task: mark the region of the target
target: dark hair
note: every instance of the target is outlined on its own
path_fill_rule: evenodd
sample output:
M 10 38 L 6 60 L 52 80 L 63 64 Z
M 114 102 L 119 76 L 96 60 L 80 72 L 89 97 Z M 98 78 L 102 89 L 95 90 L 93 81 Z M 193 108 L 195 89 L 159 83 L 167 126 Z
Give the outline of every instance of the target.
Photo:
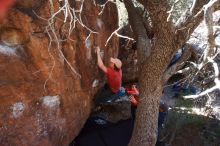
M 114 63 L 114 70 L 116 71 L 120 71 L 120 70 Z

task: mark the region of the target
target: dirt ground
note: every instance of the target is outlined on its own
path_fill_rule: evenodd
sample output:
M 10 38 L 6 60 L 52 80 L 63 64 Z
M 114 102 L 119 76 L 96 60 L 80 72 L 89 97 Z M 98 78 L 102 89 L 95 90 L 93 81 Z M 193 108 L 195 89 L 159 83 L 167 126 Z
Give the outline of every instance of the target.
M 212 110 L 206 110 L 205 106 L 198 107 L 197 104 L 198 104 L 196 100 L 185 100 L 175 96 L 175 92 L 173 92 L 172 87 L 166 87 L 163 94 L 162 101 L 166 103 L 170 107 L 168 115 L 165 122 L 163 132 L 162 130 L 161 140 L 165 142 L 167 146 L 220 146 L 220 115 L 219 117 L 220 111 L 220 97 L 216 96 L 211 105 Z

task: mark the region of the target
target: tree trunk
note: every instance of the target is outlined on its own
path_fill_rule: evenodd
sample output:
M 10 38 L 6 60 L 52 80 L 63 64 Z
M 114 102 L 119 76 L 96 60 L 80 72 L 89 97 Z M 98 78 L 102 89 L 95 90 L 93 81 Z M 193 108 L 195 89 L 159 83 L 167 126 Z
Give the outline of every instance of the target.
M 158 35 L 155 44 L 152 49 L 152 53 L 149 58 L 148 57 L 141 68 L 142 69 L 139 81 L 140 87 L 140 102 L 137 108 L 135 125 L 133 133 L 132 138 L 129 145 L 132 146 L 151 146 L 155 145 L 157 137 L 157 126 L 159 107 L 159 103 L 163 88 L 162 89 L 163 84 L 162 79 L 163 74 L 172 57 L 171 56 L 175 53 L 169 48 L 178 48 L 178 47 L 173 40 L 173 33 L 168 31 L 163 34 Z
M 149 57 L 147 57 L 142 66 L 140 66 L 141 73 L 139 77 L 140 91 L 140 102 L 137 108 L 135 124 L 131 140 L 128 146 L 154 146 L 156 142 L 157 134 L 157 129 L 158 113 L 159 103 L 162 91 L 162 84 L 163 86 L 162 78 L 167 67 L 175 52 L 185 44 L 191 34 L 201 21 L 203 17 L 202 11 L 199 11 L 202 5 L 206 4 L 206 0 L 201 0 L 201 3 L 197 3 L 192 10 L 192 16 L 185 20 L 182 24 L 180 28 L 188 28 L 186 29 L 179 29 L 179 27 L 175 26 L 171 21 L 167 21 L 168 16 L 169 6 L 168 1 L 148 0 L 138 0 L 145 8 L 149 13 L 153 25 L 154 37 L 151 41 L 152 45 L 151 53 Z M 142 56 L 142 55 L 137 58 L 143 60 Z M 137 23 L 130 23 L 131 25 L 135 25 Z M 128 10 L 128 14 L 132 12 Z M 129 17 L 134 16 L 130 14 Z M 128 5 L 126 9 L 129 9 Z M 129 22 L 131 21 L 129 18 Z M 132 30 L 135 31 L 135 29 Z
M 155 145 L 157 137 L 157 124 L 154 123 L 157 122 L 158 118 L 158 112 L 159 102 L 162 90 L 161 85 L 158 85 L 154 92 L 150 93 L 150 92 L 145 90 L 140 96 L 142 97 L 137 109 L 136 114 L 137 115 L 136 118 L 134 131 L 129 146 L 151 146 Z M 141 89 L 147 88 L 145 87 L 150 85 L 145 83 L 142 87 Z

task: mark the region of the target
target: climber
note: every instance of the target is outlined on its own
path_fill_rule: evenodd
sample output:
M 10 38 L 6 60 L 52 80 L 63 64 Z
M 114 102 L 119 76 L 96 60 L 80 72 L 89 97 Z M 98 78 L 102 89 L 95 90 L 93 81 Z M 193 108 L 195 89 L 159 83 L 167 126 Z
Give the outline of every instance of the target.
M 129 96 L 130 100 L 132 106 L 137 107 L 138 103 L 139 89 L 135 86 L 137 85 L 132 85 L 132 87 L 130 88 L 126 88 L 126 90 Z
M 96 98 L 98 100 L 94 101 L 96 102 L 96 104 L 103 102 L 108 101 L 109 98 L 117 98 L 117 94 L 120 90 L 122 82 L 122 72 L 121 68 L 122 66 L 122 62 L 117 58 L 110 58 L 109 67 L 106 67 L 103 62 L 100 53 L 100 48 L 98 47 L 96 47 L 97 58 L 97 62 L 99 67 L 105 74 L 107 78 L 107 85 L 106 85 L 101 89 Z
M 0 22 L 5 18 L 8 12 L 8 11 L 13 5 L 16 1 L 17 0 L 0 0 Z

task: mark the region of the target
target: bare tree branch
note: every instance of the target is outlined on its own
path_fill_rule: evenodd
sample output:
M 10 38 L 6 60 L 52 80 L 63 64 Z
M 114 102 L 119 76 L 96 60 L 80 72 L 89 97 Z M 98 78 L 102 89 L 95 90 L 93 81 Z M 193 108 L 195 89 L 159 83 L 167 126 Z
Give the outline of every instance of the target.
M 130 40 L 134 40 L 134 39 L 127 36 L 122 35 L 118 34 L 118 31 L 123 27 L 120 27 L 114 31 L 109 37 L 106 42 L 105 45 L 106 47 L 108 44 L 108 43 L 115 33 L 116 36 Z
M 129 21 L 135 36 L 137 43 L 137 47 L 139 60 L 139 64 L 143 63 L 144 60 L 150 55 L 151 51 L 151 46 L 150 41 L 147 35 L 146 30 L 143 23 L 142 18 L 137 12 L 131 0 L 124 0 L 125 6 L 128 12 L 129 17 Z
M 69 26 L 67 39 L 70 39 L 71 41 L 70 36 L 71 34 L 76 25 L 76 21 L 77 22 L 84 28 L 88 31 L 89 31 L 89 34 L 85 40 L 85 41 L 90 37 L 92 33 L 99 33 L 94 31 L 84 24 L 81 17 L 84 5 L 84 0 L 79 1 L 77 1 L 81 3 L 79 9 L 75 9 L 70 6 L 69 0 L 63 0 L 63 5 L 56 11 L 54 11 L 54 1 L 52 0 L 49 1 L 51 9 L 50 11 L 51 15 L 52 16 L 48 19 L 46 19 L 39 16 L 34 12 L 35 15 L 42 20 L 46 21 L 48 25 L 46 27 L 45 31 L 47 32 L 49 39 L 49 41 L 48 52 L 53 62 L 53 65 L 50 71 L 50 73 L 44 84 L 44 88 L 46 91 L 46 85 L 49 80 L 52 80 L 52 73 L 54 69 L 55 65 L 55 62 L 54 57 L 51 52 L 51 43 L 54 42 L 56 43 L 58 52 L 59 54 L 62 58 L 67 64 L 70 68 L 71 72 L 73 75 L 74 77 L 75 75 L 80 78 L 81 78 L 81 76 L 75 69 L 72 65 L 67 59 L 64 55 L 61 49 L 61 42 L 65 41 L 57 34 L 57 31 L 55 27 L 56 20 L 60 20 L 61 21 L 65 24 L 66 23 L 68 23 Z M 61 19 L 57 17 L 59 14 L 63 14 L 64 19 Z
M 191 6 L 190 11 L 191 15 L 195 10 L 195 8 L 198 0 L 193 0 L 192 6 Z
M 194 0 L 192 5 L 190 9 L 191 10 L 186 10 L 179 19 L 176 23 L 175 25 L 177 29 L 181 29 L 186 27 L 187 23 L 191 23 L 194 18 L 195 20 L 194 16 L 198 15 L 198 13 L 202 10 L 204 5 L 208 3 L 209 0 Z
M 183 14 L 183 16 L 177 22 L 175 25 L 176 27 L 176 37 L 178 42 L 185 42 L 190 36 L 197 26 L 200 24 L 204 17 L 204 5 L 206 4 L 208 5 L 214 9 L 214 11 L 218 9 L 220 9 L 220 0 L 212 1 L 214 0 L 212 0 L 207 4 L 208 0 L 196 0 L 191 13 Z
M 180 0 L 175 0 L 175 1 L 172 6 L 171 8 L 167 13 L 169 14 L 167 18 L 167 21 L 171 21 L 171 16 L 173 12 L 176 5 Z
M 101 10 L 99 13 L 99 15 L 103 14 L 104 10 L 106 6 L 109 2 L 116 4 L 117 3 L 111 0 L 107 0 L 103 5 L 100 5 L 102 9 Z
M 197 95 L 193 95 L 185 96 L 182 98 L 187 99 L 193 99 L 203 96 L 216 90 L 219 90 L 220 88 L 220 82 L 218 77 L 219 75 L 219 71 L 217 63 L 212 59 L 208 59 L 211 64 L 212 62 L 212 65 L 214 69 L 215 76 L 214 83 L 215 81 L 215 86 L 212 87 L 204 91 Z
M 188 44 L 187 43 L 180 59 L 174 64 L 172 65 L 168 68 L 166 70 L 164 73 L 163 78 L 163 83 L 166 83 L 170 77 L 174 75 L 176 72 L 184 66 L 186 61 L 191 57 L 193 50 L 194 50 L 192 45 Z
M 214 12 L 212 5 L 214 5 L 217 1 L 218 0 L 213 0 L 204 7 L 204 16 L 206 25 L 208 32 L 208 44 L 204 52 L 204 61 L 206 60 L 208 56 L 213 56 L 215 51 L 214 50 L 215 46 L 216 46 L 215 42 L 215 38 L 213 28 L 213 10 Z
M 214 59 L 216 56 L 214 49 L 216 46 L 215 42 L 215 38 L 213 28 L 213 15 L 214 9 L 213 5 L 216 5 L 220 3 L 220 0 L 211 0 L 208 4 L 204 6 L 204 17 L 206 25 L 208 32 L 208 44 L 204 51 L 203 58 L 202 62 L 197 66 L 199 66 L 199 70 L 207 64 L 210 63 L 212 64 L 214 71 L 214 81 L 215 85 L 212 87 L 204 91 L 197 95 L 194 95 L 186 96 L 183 98 L 195 98 L 206 95 L 207 94 L 217 89 L 220 89 L 220 82 L 218 76 L 219 78 L 219 71 L 217 63 L 214 60 Z

